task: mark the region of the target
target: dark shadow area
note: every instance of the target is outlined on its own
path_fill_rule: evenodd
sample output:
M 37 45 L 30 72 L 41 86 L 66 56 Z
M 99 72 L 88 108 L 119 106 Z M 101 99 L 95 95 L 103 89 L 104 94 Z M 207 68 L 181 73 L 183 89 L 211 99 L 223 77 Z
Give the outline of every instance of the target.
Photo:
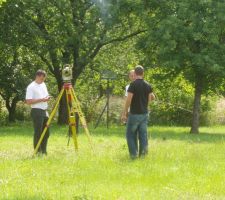
M 13 135 L 18 136 L 22 136 L 26 137 L 29 136 L 33 136 L 33 124 L 30 122 L 27 122 L 23 123 L 17 124 L 12 124 L 8 126 L 6 126 L 0 127 L 0 137 L 13 136 Z M 60 126 L 55 123 L 54 123 L 50 125 L 50 129 L 52 134 L 62 132 L 63 134 L 68 133 L 68 126 L 64 125 Z
M 152 139 L 156 139 L 164 141 L 169 140 L 177 140 L 190 142 L 197 143 L 201 143 L 205 142 L 209 143 L 220 142 L 224 142 L 225 140 L 225 134 L 218 133 L 214 133 L 210 134 L 211 133 L 206 133 L 202 132 L 198 134 L 190 134 L 190 133 L 185 131 L 181 131 L 177 132 L 177 130 L 174 130 L 174 131 L 169 128 L 168 130 L 155 130 L 151 131 L 151 135 L 150 133 Z
M 220 133 L 213 130 L 213 133 L 207 132 L 202 132 L 198 134 L 190 134 L 188 129 L 176 127 L 148 127 L 149 137 L 154 140 L 156 139 L 164 141 L 169 140 L 177 140 L 197 143 L 208 142 L 208 143 L 217 142 L 221 142 L 225 141 L 225 133 Z M 0 127 L 0 137 L 4 137 L 16 135 L 15 136 L 33 137 L 33 130 L 32 123 L 24 123 L 22 124 L 18 124 L 4 127 Z M 108 129 L 105 127 L 99 127 L 94 129 L 91 125 L 89 129 L 92 136 L 99 137 L 120 137 L 125 139 L 125 135 L 126 127 L 121 125 L 119 126 L 112 126 Z M 66 125 L 60 126 L 53 122 L 50 127 L 51 136 L 53 134 L 63 135 L 67 136 L 68 132 L 68 126 Z M 81 134 L 85 134 L 83 129 L 81 126 L 78 136 Z M 224 129 L 225 131 L 225 126 Z
M 155 140 L 155 139 L 164 141 L 169 140 L 177 140 L 190 142 L 197 143 L 201 143 L 206 142 L 210 143 L 219 142 L 224 142 L 225 140 L 225 133 L 219 133 L 212 132 L 214 133 L 205 132 L 201 132 L 198 134 L 190 134 L 189 132 L 189 128 L 187 131 L 183 130 L 179 130 L 179 128 L 173 127 L 164 127 L 160 128 L 154 127 L 149 127 L 148 130 L 149 138 Z M 112 130 L 108 130 L 105 128 L 100 127 L 100 128 L 95 129 L 91 130 L 93 135 L 98 136 L 104 136 L 108 137 L 112 136 L 123 137 L 125 140 L 125 135 L 126 127 L 124 126 L 116 126 L 118 127 L 113 127 Z M 182 128 L 180 129 L 184 129 L 186 128 Z

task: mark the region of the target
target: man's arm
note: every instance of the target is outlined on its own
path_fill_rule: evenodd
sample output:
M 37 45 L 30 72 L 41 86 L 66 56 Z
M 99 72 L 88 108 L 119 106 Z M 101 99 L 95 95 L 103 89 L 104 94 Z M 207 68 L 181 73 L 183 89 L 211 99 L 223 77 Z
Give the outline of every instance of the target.
M 149 98 L 148 96 L 149 104 L 150 102 L 155 100 L 155 96 L 154 93 L 149 93 Z
M 132 99 L 133 97 L 133 93 L 128 92 L 128 95 L 126 99 L 125 106 L 122 116 L 122 121 L 126 121 L 127 120 L 128 110 L 131 104 Z
M 50 97 L 51 96 L 47 96 L 47 97 L 39 99 L 26 99 L 26 103 L 29 105 L 42 102 L 46 102 L 49 101 Z

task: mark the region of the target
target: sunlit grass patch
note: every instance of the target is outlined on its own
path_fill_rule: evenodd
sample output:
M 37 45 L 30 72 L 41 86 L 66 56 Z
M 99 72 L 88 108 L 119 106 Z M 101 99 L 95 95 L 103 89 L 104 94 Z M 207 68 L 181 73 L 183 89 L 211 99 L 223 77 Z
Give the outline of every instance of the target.
M 68 140 L 67 133 L 67 127 L 60 127 L 52 124 L 48 147 L 48 155 L 33 157 L 32 136 L 32 129 L 31 124 L 0 128 L 0 199 L 27 199 L 31 200 L 42 199 L 80 199 L 84 200 L 89 199 L 172 199 L 225 199 L 225 145 L 224 141 L 225 131 L 225 127 L 221 127 L 201 128 L 202 134 L 196 135 L 189 134 L 189 128 L 173 127 L 149 127 L 150 138 L 149 143 L 149 155 L 145 158 L 133 161 L 129 159 L 125 136 L 125 127 L 112 127 L 108 130 L 102 126 L 96 129 L 91 129 L 94 151 L 92 150 L 85 134 L 81 133 L 78 137 L 79 152 L 75 152 L 71 138 L 69 147 L 67 144 Z

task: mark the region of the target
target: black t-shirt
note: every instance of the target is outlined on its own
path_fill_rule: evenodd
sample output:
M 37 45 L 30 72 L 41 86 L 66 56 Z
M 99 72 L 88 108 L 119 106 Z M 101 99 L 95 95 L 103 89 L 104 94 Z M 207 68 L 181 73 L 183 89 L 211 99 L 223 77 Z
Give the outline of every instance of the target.
M 130 107 L 130 113 L 133 114 L 144 114 L 148 113 L 148 102 L 149 94 L 154 91 L 153 90 L 149 83 L 145 81 L 142 79 L 136 79 L 135 81 L 131 83 L 128 89 L 128 92 L 133 93 L 133 96 Z

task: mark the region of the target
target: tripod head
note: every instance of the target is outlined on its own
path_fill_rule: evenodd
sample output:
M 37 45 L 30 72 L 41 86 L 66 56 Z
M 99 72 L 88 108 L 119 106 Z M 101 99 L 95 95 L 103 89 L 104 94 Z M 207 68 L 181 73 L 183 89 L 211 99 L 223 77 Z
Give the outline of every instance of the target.
M 67 64 L 65 65 L 64 66 L 64 67 L 62 71 L 62 78 L 64 83 L 67 82 L 71 82 L 72 78 L 72 66 L 68 64 Z

